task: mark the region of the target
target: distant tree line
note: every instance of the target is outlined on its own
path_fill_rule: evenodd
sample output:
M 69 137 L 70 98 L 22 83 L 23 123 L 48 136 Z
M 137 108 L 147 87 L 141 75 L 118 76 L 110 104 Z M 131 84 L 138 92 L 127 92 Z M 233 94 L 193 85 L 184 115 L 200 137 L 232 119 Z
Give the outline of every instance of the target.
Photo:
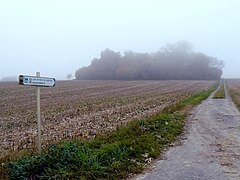
M 109 49 L 107 49 L 101 52 L 100 58 L 94 58 L 89 66 L 78 69 L 75 74 L 76 79 L 83 80 L 210 80 L 221 79 L 222 69 L 224 65 L 223 61 L 217 59 L 217 58 L 208 56 L 202 53 L 193 52 L 191 44 L 187 42 L 183 41 L 175 44 L 169 44 L 162 48 L 158 51 L 153 53 L 138 53 L 130 51 L 125 52 L 123 56 L 118 52 L 115 52 Z

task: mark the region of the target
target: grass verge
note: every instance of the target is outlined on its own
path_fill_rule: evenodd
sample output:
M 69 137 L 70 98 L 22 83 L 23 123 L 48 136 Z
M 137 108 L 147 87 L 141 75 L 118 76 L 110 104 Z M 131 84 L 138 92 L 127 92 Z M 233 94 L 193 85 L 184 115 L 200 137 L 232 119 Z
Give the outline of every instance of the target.
M 228 88 L 228 91 L 231 98 L 234 103 L 239 110 L 240 110 L 240 92 L 238 90 L 230 88 Z
M 164 110 L 163 112 L 148 119 L 137 120 L 130 122 L 125 126 L 117 128 L 116 131 L 97 136 L 94 140 L 88 141 L 82 140 L 66 141 L 52 146 L 45 150 L 42 154 L 38 155 L 25 156 L 13 161 L 8 162 L 5 166 L 8 170 L 8 178 L 11 179 L 120 179 L 125 177 L 131 173 L 140 173 L 148 162 L 159 156 L 164 147 L 176 140 L 177 136 L 183 132 L 187 110 L 192 107 L 198 104 L 209 96 L 216 88 L 218 84 L 215 84 L 211 89 L 199 93 L 175 105 Z
M 225 87 L 224 82 L 222 79 L 220 86 L 220 87 L 213 97 L 213 99 L 224 99 L 225 97 L 225 90 L 224 85 Z

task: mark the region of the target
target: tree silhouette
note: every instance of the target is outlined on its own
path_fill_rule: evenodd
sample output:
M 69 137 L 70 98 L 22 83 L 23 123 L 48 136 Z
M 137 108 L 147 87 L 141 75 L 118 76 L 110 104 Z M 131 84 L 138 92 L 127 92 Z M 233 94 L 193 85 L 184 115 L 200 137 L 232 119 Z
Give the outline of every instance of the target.
M 102 51 L 99 58 L 94 58 L 91 63 L 89 67 L 83 67 L 77 70 L 75 74 L 76 79 L 89 80 L 210 80 L 221 79 L 222 71 L 223 66 L 224 68 L 224 63 L 216 58 L 208 56 L 202 53 L 193 52 L 193 45 L 186 41 L 182 41 L 175 44 L 168 44 L 155 53 L 138 53 L 130 51 L 125 52 L 123 56 L 118 52 L 115 52 L 109 49 Z

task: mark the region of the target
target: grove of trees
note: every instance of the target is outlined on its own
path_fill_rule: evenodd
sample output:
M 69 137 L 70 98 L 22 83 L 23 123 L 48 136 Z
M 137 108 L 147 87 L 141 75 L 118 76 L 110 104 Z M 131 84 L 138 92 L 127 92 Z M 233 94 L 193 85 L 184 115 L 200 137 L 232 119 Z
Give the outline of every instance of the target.
M 89 66 L 78 69 L 75 74 L 76 79 L 85 80 L 210 80 L 221 79 L 222 69 L 224 65 L 223 61 L 216 59 L 218 58 L 207 56 L 206 54 L 194 52 L 192 49 L 192 45 L 189 42 L 184 41 L 174 44 L 169 44 L 162 48 L 158 51 L 153 53 L 138 53 L 130 51 L 125 52 L 123 56 L 119 52 L 115 52 L 109 49 L 107 49 L 101 52 L 100 58 L 94 58 Z

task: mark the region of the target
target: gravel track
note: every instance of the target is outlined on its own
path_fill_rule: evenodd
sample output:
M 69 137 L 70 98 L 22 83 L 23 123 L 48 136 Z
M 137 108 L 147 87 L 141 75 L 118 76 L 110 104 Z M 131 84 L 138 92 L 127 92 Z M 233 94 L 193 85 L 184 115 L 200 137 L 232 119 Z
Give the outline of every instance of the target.
M 186 127 L 186 132 L 176 146 L 169 148 L 160 160 L 154 163 L 154 164 L 150 171 L 133 178 L 139 180 L 145 179 L 146 180 L 158 179 L 163 180 L 224 180 L 228 179 L 233 180 L 240 180 L 240 114 L 227 93 L 226 94 L 226 99 L 212 99 L 213 94 L 193 111 L 191 117 L 189 117 Z

